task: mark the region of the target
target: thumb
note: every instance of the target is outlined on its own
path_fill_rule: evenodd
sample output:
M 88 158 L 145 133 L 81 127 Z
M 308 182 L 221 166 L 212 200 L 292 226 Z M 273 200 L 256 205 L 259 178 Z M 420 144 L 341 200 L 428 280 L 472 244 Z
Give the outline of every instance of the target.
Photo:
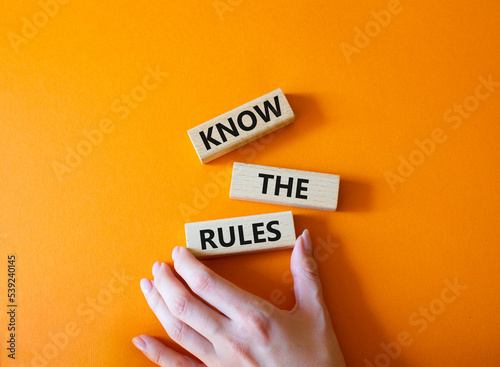
M 323 297 L 321 284 L 318 271 L 318 267 L 313 255 L 313 250 L 311 238 L 307 228 L 297 239 L 291 257 L 291 271 L 294 281 L 294 288 L 296 303 L 294 310 L 301 309 L 307 311 L 312 311 L 316 312 L 323 304 Z

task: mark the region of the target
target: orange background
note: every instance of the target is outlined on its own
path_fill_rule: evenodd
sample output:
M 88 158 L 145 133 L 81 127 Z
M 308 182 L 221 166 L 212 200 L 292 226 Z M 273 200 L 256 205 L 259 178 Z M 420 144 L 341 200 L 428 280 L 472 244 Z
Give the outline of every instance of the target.
M 372 12 L 388 9 L 388 1 L 333 2 L 229 0 L 220 16 L 213 2 L 150 2 L 114 1 L 97 4 L 74 0 L 62 6 L 46 22 L 36 1 L 3 2 L 0 23 L 0 259 L 1 366 L 32 366 L 37 353 L 49 353 L 48 366 L 152 366 L 131 343 L 131 338 L 144 332 L 169 340 L 146 303 L 138 285 L 141 277 L 149 276 L 155 260 L 169 261 L 172 247 L 185 244 L 184 222 L 284 211 L 286 207 L 230 200 L 227 170 L 234 161 L 339 174 L 341 178 L 339 208 L 335 213 L 293 208 L 297 233 L 308 227 L 317 243 L 334 243 L 331 254 L 319 264 L 328 306 L 348 365 L 363 366 L 365 360 L 383 363 L 381 344 L 393 342 L 405 330 L 414 340 L 390 366 L 499 366 L 499 220 L 500 211 L 499 178 L 500 91 L 493 91 L 459 127 L 442 116 L 476 92 L 479 75 L 500 82 L 499 1 L 402 1 L 388 23 L 377 30 Z M 283 89 L 296 115 L 295 123 L 263 139 L 202 166 L 185 131 L 279 87 Z M 291 308 L 294 301 L 288 277 L 290 250 L 205 261 L 208 266 L 240 286 L 267 299 L 278 292 L 280 307 Z M 17 253 L 17 362 L 6 359 L 6 255 Z M 82 131 L 96 129 L 103 118 L 111 118 L 115 129 L 77 166 L 58 178 L 53 163 L 65 164 L 67 147 L 75 149 L 84 138 Z M 397 174 L 401 156 L 406 160 L 418 147 L 414 141 L 428 139 L 438 127 L 448 136 L 408 177 L 391 188 L 386 179 L 387 171 Z M 448 278 L 468 287 L 422 330 L 409 322 L 412 314 L 438 300 Z M 147 67 L 157 68 L 169 75 L 128 114 L 115 112 L 112 106 L 142 83 Z M 341 44 L 355 45 L 356 29 L 367 26 L 374 37 L 347 58 Z M 36 17 L 38 32 L 14 49 L 12 33 L 22 36 L 23 19 Z M 68 324 L 79 331 L 54 351 L 49 337 L 65 331 Z M 185 217 L 180 210 L 189 206 L 196 210 Z M 116 283 L 117 272 L 127 277 Z M 217 183 L 214 174 L 226 181 Z

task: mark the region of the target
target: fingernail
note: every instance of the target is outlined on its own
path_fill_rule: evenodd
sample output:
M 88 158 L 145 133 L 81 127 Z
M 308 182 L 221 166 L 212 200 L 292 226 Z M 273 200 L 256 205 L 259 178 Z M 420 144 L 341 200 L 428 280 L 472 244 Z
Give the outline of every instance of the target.
M 141 279 L 140 284 L 141 289 L 146 296 L 150 293 L 153 286 L 152 285 L 150 280 L 145 278 L 143 279 Z
M 160 262 L 156 261 L 158 262 L 155 262 L 153 266 L 152 271 L 153 276 L 155 276 L 156 273 L 160 267 L 161 263 L 160 265 Z
M 309 232 L 306 228 L 301 235 L 303 239 L 305 249 L 310 255 L 312 252 L 312 244 Z
M 140 337 L 134 337 L 132 340 L 133 343 L 139 350 L 144 351 L 147 349 L 147 345 L 145 341 Z
M 173 249 L 172 254 L 172 258 L 175 262 L 175 260 L 179 252 L 179 247 L 177 246 Z

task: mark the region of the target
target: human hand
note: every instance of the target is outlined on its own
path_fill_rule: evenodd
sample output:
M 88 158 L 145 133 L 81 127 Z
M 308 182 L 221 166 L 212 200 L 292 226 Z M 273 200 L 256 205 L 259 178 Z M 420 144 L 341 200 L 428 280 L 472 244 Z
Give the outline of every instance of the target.
M 153 267 L 154 281 L 142 278 L 141 287 L 149 305 L 172 340 L 197 357 L 201 362 L 172 350 L 156 339 L 145 334 L 133 339 L 133 343 L 153 362 L 163 367 L 212 366 L 288 366 L 341 367 L 345 364 L 323 297 L 317 265 L 312 255 L 312 243 L 309 233 L 306 229 L 297 239 L 291 258 L 291 271 L 293 276 L 296 304 L 291 311 L 281 310 L 266 301 L 243 290 L 216 274 L 200 262 L 185 247 L 176 247 L 172 254 L 175 270 L 191 289 L 186 288 L 174 274 L 168 264 L 156 262 Z M 205 303 L 192 294 L 199 296 Z

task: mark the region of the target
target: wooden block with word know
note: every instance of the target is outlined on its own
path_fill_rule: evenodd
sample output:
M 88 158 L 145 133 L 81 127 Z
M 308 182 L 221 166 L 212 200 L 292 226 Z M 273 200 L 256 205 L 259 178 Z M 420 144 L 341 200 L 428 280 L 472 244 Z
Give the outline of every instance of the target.
M 339 176 L 330 174 L 312 172 L 264 166 L 239 163 L 235 162 L 233 166 L 233 171 L 230 192 L 230 198 L 235 199 L 301 207 L 322 210 L 335 211 L 337 207 L 339 184 Z
M 234 109 L 198 126 L 188 130 L 188 134 L 202 163 L 206 163 L 287 125 L 293 122 L 295 118 L 294 114 L 282 90 L 278 89 L 276 90 Z
M 190 223 L 186 223 L 185 227 L 187 247 L 196 257 L 201 258 L 267 251 L 290 248 L 294 246 L 296 239 L 292 211 L 266 214 Z

